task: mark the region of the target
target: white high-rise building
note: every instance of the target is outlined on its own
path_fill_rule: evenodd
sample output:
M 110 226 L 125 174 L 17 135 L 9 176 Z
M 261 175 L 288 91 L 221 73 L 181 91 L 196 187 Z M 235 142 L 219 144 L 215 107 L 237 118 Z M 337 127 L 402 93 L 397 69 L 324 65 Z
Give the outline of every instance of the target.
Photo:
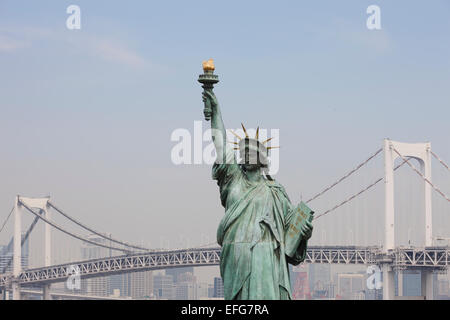
M 209 298 L 209 290 L 208 290 L 210 286 L 208 283 L 203 283 L 203 282 L 197 284 L 197 295 L 196 299 L 200 300 L 201 299 L 205 299 Z
M 173 276 L 169 275 L 159 274 L 153 276 L 153 288 L 154 296 L 156 299 L 160 299 L 169 300 L 175 299 L 175 288 L 173 280 Z
M 99 296 L 108 296 L 109 290 L 108 286 L 109 284 L 109 277 L 97 277 L 93 278 L 85 279 L 81 278 L 81 290 L 84 294 L 88 295 Z M 109 249 L 88 243 L 83 243 L 81 250 L 81 256 L 83 260 L 94 259 L 106 257 L 112 255 Z M 99 243 L 109 245 L 109 241 L 99 236 L 95 235 L 89 235 L 88 240 Z
M 130 284 L 130 291 L 129 295 L 134 299 L 147 299 L 153 297 L 153 279 L 151 271 L 142 271 L 140 272 L 134 272 L 129 274 Z
M 178 280 L 175 285 L 176 290 L 175 295 L 175 299 L 180 300 L 197 300 L 197 287 L 196 278 L 191 272 L 187 272 L 178 275 L 177 280 Z
M 0 273 L 12 272 L 13 262 L 12 264 L 13 252 L 13 239 L 11 239 L 8 245 L 0 245 Z M 22 246 L 21 265 L 23 269 L 28 268 L 29 256 L 29 239 L 27 239 Z M 22 238 L 25 236 L 22 234 Z
M 366 278 L 365 274 L 357 273 L 341 273 L 337 275 L 337 293 L 342 299 L 353 300 L 358 300 L 365 299 L 363 293 L 365 290 L 365 282 L 366 284 L 365 278 Z

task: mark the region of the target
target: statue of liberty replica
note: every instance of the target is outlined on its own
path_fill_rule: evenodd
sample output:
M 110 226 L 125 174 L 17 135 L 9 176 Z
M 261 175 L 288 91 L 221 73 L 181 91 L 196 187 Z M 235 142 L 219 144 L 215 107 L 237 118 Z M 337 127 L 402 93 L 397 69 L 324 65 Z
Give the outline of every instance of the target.
M 203 62 L 204 74 L 200 75 L 198 81 L 203 84 L 204 115 L 206 120 L 211 121 L 212 135 L 217 157 L 212 169 L 212 176 L 219 186 L 221 202 L 225 209 L 225 214 L 221 221 L 217 231 L 217 242 L 221 246 L 220 271 L 224 286 L 224 295 L 226 300 L 264 300 L 268 299 L 283 300 L 292 299 L 289 275 L 288 264 L 298 265 L 305 259 L 308 239 L 312 236 L 312 226 L 313 212 L 302 202 L 297 206 L 293 206 L 284 188 L 269 175 L 268 150 L 272 148 L 266 146 L 270 139 L 263 142 L 258 141 L 259 127 L 254 138 L 249 137 L 243 124 L 244 138 L 232 132 L 239 140 L 230 144 L 226 142 L 226 131 L 217 99 L 213 91 L 213 85 L 218 82 L 218 76 L 214 74 L 213 60 Z M 239 150 L 242 161 L 237 162 L 234 149 Z

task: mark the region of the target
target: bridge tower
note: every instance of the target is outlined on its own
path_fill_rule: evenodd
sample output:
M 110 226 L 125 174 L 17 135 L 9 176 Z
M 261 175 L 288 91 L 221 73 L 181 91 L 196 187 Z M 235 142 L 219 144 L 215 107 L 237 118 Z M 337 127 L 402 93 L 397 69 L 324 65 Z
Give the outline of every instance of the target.
M 387 139 L 384 140 L 385 172 L 385 245 L 384 250 L 386 254 L 395 249 L 395 229 L 394 194 L 394 162 L 399 157 L 398 152 L 404 157 L 410 157 L 419 161 L 421 169 L 425 178 L 431 181 L 431 143 L 408 143 L 398 142 Z M 424 192 L 425 206 L 425 246 L 432 246 L 432 215 L 431 186 L 425 182 Z M 394 272 L 388 263 L 383 266 L 383 299 L 388 300 L 394 299 L 395 292 L 394 287 Z M 427 298 L 431 298 L 432 290 L 432 275 L 422 271 L 422 289 L 423 295 Z
M 23 204 L 30 208 L 40 209 L 43 213 L 45 219 L 50 220 L 50 213 L 48 209 L 48 205 L 49 197 L 41 198 L 28 198 L 17 195 L 15 200 L 14 209 L 14 232 L 13 255 L 13 277 L 12 284 L 13 300 L 21 300 L 20 286 L 18 279 L 22 270 L 21 264 L 22 260 L 21 244 L 22 238 L 22 223 L 21 219 L 22 213 L 22 208 Z M 51 265 L 51 226 L 46 223 L 45 226 L 45 246 L 44 251 L 45 259 L 44 263 L 46 267 Z M 50 284 L 43 285 L 43 297 L 47 300 L 51 299 L 50 294 Z

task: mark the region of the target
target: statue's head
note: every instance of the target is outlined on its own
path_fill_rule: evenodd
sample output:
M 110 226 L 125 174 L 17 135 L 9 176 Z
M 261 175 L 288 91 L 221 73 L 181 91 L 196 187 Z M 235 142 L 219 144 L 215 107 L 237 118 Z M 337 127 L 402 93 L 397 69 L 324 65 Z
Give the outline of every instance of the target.
M 245 134 L 245 138 L 240 138 L 237 134 L 233 132 L 233 134 L 239 138 L 239 142 L 237 143 L 238 147 L 237 149 L 240 151 L 240 155 L 242 159 L 240 164 L 246 171 L 250 171 L 257 170 L 262 168 L 267 170 L 269 165 L 268 154 L 268 150 L 274 147 L 266 147 L 265 144 L 273 138 L 268 139 L 263 142 L 258 142 L 259 134 L 259 127 L 256 131 L 256 135 L 255 138 L 250 138 L 243 124 L 242 125 Z
M 257 139 L 246 138 L 239 141 L 239 146 L 240 154 L 242 159 L 240 164 L 247 170 L 255 170 L 261 168 L 268 168 L 268 151 L 266 147 L 261 143 Z

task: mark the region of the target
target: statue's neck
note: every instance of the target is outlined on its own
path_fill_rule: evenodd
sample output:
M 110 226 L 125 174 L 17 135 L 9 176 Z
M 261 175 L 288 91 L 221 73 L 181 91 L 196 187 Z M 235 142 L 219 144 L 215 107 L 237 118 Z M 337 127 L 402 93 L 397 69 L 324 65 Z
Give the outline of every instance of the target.
M 261 170 L 259 169 L 255 170 L 249 171 L 244 171 L 246 176 L 248 180 L 253 182 L 257 182 L 263 179 L 263 178 L 261 174 Z

